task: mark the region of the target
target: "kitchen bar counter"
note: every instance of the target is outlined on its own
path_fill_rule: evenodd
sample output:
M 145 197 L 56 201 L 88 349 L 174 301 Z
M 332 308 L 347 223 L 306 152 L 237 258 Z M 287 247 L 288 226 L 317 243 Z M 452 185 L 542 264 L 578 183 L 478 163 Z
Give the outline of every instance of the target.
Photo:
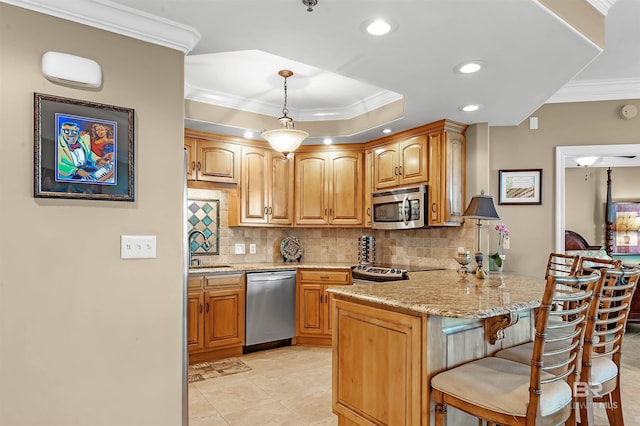
M 533 309 L 540 304 L 545 284 L 545 280 L 511 274 L 490 273 L 486 279 L 480 280 L 471 275 L 461 279 L 455 270 L 412 273 L 406 281 L 347 286 L 330 289 L 333 299 L 332 309 L 333 341 L 332 406 L 340 425 L 433 425 L 434 405 L 431 400 L 430 381 L 435 374 L 469 361 L 491 355 L 501 349 L 532 340 L 534 318 Z M 451 426 L 477 426 L 479 420 L 448 406 L 447 424 Z
M 430 271 L 409 273 L 409 280 L 331 288 L 329 292 L 347 298 L 379 304 L 394 310 L 419 314 L 425 314 L 456 318 L 487 318 L 526 310 L 537 307 L 540 303 L 544 288 L 545 280 L 505 273 L 489 273 L 486 279 L 481 280 L 470 274 L 462 278 L 453 270 Z

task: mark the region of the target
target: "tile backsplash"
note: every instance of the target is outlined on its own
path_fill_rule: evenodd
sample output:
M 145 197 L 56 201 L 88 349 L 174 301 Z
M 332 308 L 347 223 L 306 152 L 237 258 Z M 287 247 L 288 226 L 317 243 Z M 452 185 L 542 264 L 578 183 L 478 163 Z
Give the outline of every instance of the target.
M 280 243 L 286 236 L 296 236 L 301 242 L 304 249 L 302 262 L 328 263 L 332 262 L 358 264 L 358 238 L 363 235 L 371 235 L 375 236 L 376 252 L 376 262 L 416 266 L 436 266 L 455 269 L 459 266 L 453 259 L 459 247 L 474 248 L 474 228 L 471 222 L 461 227 L 434 228 L 398 231 L 390 230 L 373 230 L 369 228 L 278 228 L 228 227 L 228 197 L 227 192 L 188 188 L 188 199 L 211 199 L 220 200 L 219 247 L 219 255 L 194 255 L 194 259 L 198 257 L 203 265 L 274 262 L 283 261 L 280 251 Z M 245 244 L 245 254 L 235 255 L 234 244 Z M 249 254 L 249 244 L 256 244 L 256 254 Z

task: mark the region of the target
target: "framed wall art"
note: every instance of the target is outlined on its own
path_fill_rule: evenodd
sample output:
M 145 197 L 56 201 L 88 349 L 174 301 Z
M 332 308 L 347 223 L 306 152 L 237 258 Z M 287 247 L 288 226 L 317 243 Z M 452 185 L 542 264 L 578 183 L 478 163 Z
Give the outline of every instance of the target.
M 134 109 L 34 93 L 34 197 L 127 201 L 134 201 Z
M 542 182 L 542 169 L 520 169 L 516 170 L 499 170 L 499 205 L 540 205 L 542 200 L 541 196 Z
M 639 234 L 640 228 L 640 202 L 619 202 L 613 204 L 614 215 L 615 213 L 612 253 L 617 254 L 640 254 Z

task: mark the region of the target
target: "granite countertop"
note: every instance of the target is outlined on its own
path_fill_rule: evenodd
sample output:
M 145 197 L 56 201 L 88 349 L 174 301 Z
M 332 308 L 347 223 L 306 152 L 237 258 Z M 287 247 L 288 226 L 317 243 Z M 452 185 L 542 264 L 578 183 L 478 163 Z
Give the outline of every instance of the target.
M 287 263 L 283 262 L 274 262 L 272 263 L 255 263 L 231 264 L 220 266 L 205 266 L 189 269 L 189 275 L 200 275 L 207 274 L 259 272 L 264 271 L 295 270 L 303 268 L 322 269 L 329 269 L 344 268 L 349 269 L 354 265 L 351 263 L 305 263 L 291 262 Z
M 410 273 L 408 280 L 380 283 L 333 287 L 327 290 L 335 295 L 385 306 L 391 309 L 419 314 L 426 314 L 457 318 L 485 318 L 530 309 L 540 305 L 546 280 L 507 273 L 490 273 L 482 280 L 469 273 L 464 279 L 459 276 L 455 270 L 433 271 Z

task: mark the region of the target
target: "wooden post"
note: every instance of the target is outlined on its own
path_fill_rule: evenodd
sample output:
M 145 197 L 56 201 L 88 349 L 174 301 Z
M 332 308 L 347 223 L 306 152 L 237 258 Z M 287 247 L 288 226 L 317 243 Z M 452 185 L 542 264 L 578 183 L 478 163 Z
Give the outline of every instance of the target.
M 607 187 L 606 202 L 605 215 L 606 221 L 605 238 L 606 252 L 611 255 L 613 248 L 613 237 L 615 218 L 615 213 L 612 202 L 611 185 L 612 182 L 611 177 L 612 168 L 608 168 L 607 173 Z

